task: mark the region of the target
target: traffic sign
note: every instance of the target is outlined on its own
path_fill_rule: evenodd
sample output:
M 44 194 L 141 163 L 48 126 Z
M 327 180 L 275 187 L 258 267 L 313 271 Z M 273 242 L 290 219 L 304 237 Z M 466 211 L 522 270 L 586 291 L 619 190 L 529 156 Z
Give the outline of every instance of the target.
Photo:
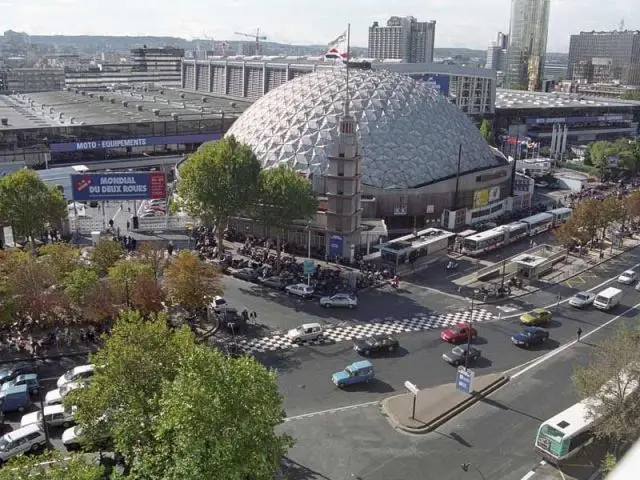
M 456 375 L 456 390 L 469 394 L 473 391 L 473 384 L 474 372 L 462 366 L 458 368 Z
M 315 269 L 314 261 L 310 259 L 306 259 L 303 263 L 303 271 L 305 275 L 311 275 L 314 273 Z
M 419 391 L 418 387 L 414 384 L 408 381 L 405 381 L 404 384 L 405 388 L 415 395 L 417 395 Z

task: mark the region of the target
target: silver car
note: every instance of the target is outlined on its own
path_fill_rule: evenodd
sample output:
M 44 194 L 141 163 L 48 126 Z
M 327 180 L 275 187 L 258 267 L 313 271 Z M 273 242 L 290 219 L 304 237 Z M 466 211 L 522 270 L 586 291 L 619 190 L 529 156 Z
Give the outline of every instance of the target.
M 584 308 L 592 304 L 596 296 L 596 294 L 589 292 L 580 292 L 573 296 L 569 301 L 569 305 L 578 308 Z
M 357 297 L 349 293 L 339 293 L 332 296 L 322 297 L 320 300 L 320 305 L 325 308 L 334 307 L 338 307 L 353 308 L 357 307 L 358 301 Z

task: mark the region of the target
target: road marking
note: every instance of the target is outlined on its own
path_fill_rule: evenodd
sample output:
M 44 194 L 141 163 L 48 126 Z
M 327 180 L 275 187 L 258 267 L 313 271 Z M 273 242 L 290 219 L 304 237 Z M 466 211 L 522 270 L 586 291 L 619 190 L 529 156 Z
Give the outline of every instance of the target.
M 528 480 L 535 475 L 535 471 L 531 470 L 523 477 L 522 478 L 521 480 Z
M 569 287 L 573 287 L 575 285 L 573 284 L 582 285 L 587 283 L 585 279 L 581 276 L 577 276 L 573 278 L 565 281 L 564 283 L 568 285 Z
M 523 476 L 521 480 L 528 480 L 533 477 L 536 473 L 537 469 L 546 465 L 546 461 L 542 460 L 540 463 L 531 470 L 524 476 Z
M 577 339 L 566 344 L 541 356 L 533 362 L 526 362 L 522 365 L 530 364 L 522 370 L 512 375 L 510 379 L 514 379 L 552 358 L 578 343 Z M 618 316 L 612 318 L 606 322 L 581 336 L 581 341 L 591 336 L 597 332 L 623 317 L 624 317 L 630 312 L 636 309 L 640 306 L 640 303 L 639 303 L 631 307 Z M 509 370 L 513 370 L 520 367 L 515 367 Z
M 379 401 L 371 401 L 373 402 L 368 402 L 349 406 L 330 409 L 319 411 L 288 417 L 283 420 L 286 422 L 302 419 L 325 414 L 336 413 L 349 410 L 371 406 L 376 405 L 380 403 Z
M 448 297 L 453 298 L 462 302 L 470 302 L 472 299 L 461 296 L 442 291 L 436 289 L 413 283 L 403 280 L 402 283 L 416 288 L 421 289 L 434 294 L 439 295 L 443 295 Z

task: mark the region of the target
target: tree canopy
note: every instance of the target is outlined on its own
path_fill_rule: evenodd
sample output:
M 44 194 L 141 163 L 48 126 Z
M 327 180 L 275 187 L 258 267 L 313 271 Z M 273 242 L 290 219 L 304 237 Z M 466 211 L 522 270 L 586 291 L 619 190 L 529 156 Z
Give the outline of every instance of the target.
M 114 474 L 107 477 L 105 468 L 92 462 L 82 454 L 76 453 L 63 453 L 52 451 L 36 456 L 20 455 L 9 460 L 0 471 L 0 480 L 103 480 L 107 478 L 122 478 Z
M 138 312 L 125 311 L 121 314 L 103 348 L 91 357 L 91 362 L 98 366 L 91 383 L 85 388 L 72 391 L 63 401 L 77 406 L 76 418 L 90 443 L 99 444 L 106 433 L 111 436 L 115 449 L 123 454 L 134 478 L 184 480 L 210 478 L 213 471 L 217 478 L 244 480 L 250 477 L 259 480 L 272 480 L 280 458 L 292 443 L 287 435 L 278 435 L 274 429 L 284 420 L 284 412 L 274 373 L 249 357 L 231 358 L 196 342 L 192 333 L 187 327 L 174 332 L 167 325 L 166 317 L 161 314 L 146 321 Z
M 180 169 L 180 180 L 178 184 L 178 191 L 185 209 L 192 215 L 201 219 L 206 223 L 214 223 L 219 245 L 222 245 L 223 233 L 231 217 L 244 211 L 256 200 L 258 188 L 258 178 L 261 167 L 250 147 L 237 141 L 232 135 L 221 140 L 203 145 L 183 163 Z M 221 256 L 224 249 L 219 248 Z
M 99 239 L 93 248 L 90 253 L 90 260 L 94 268 L 101 274 L 105 273 L 119 260 L 124 256 L 125 252 L 120 243 L 116 242 L 108 238 L 104 237 Z
M 195 254 L 184 250 L 179 252 L 164 269 L 164 282 L 168 297 L 173 303 L 180 305 L 188 311 L 195 313 L 205 308 L 212 297 L 220 293 L 218 270 L 212 265 L 205 263 Z
M 318 202 L 312 190 L 310 181 L 285 165 L 280 165 L 273 168 L 262 170 L 260 174 L 258 203 L 255 207 L 255 215 L 257 219 L 267 225 L 276 227 L 277 251 L 280 255 L 280 241 L 282 230 L 289 226 L 296 220 L 310 220 L 316 212 L 318 207 Z
M 16 234 L 33 240 L 44 230 L 47 225 L 57 226 L 66 214 L 66 203 L 61 192 L 56 187 L 45 184 L 39 177 L 35 171 L 27 169 L 21 169 L 0 178 L 0 218 L 13 228 Z
M 489 145 L 494 146 L 495 144 L 495 140 L 493 131 L 491 123 L 487 119 L 483 119 L 480 126 L 480 132 L 485 139 Z
M 635 172 L 640 168 L 640 142 L 636 140 L 622 138 L 612 142 L 608 141 L 599 141 L 589 144 L 585 153 L 584 164 L 591 165 L 599 168 L 613 166 L 609 164 L 609 160 L 613 157 L 618 157 L 619 161 L 617 166 Z

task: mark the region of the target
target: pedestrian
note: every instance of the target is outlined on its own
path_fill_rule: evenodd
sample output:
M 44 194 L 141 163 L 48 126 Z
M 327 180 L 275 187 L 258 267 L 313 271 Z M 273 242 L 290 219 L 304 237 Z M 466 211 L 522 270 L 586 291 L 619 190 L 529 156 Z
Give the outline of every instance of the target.
M 128 232 L 130 229 L 130 221 L 127 220 L 126 224 L 126 228 Z
M 581 341 L 582 329 L 579 327 L 577 331 L 577 342 L 580 342 Z
M 255 323 L 257 323 L 257 313 L 254 311 L 252 311 L 251 314 L 252 321 Z

